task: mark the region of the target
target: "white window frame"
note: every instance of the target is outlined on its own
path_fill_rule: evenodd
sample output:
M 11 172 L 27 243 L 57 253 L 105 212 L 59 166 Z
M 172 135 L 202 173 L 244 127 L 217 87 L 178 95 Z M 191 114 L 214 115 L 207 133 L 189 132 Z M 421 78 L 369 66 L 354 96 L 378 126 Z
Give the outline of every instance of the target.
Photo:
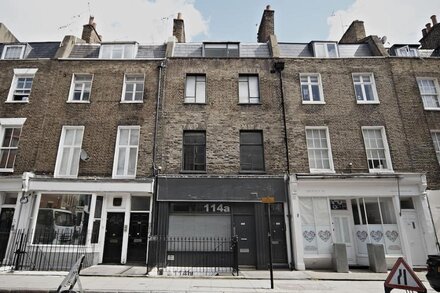
M 29 101 L 30 93 L 31 95 L 34 80 L 32 81 L 32 85 L 27 99 L 25 100 L 20 101 L 16 101 L 12 98 L 14 98 L 14 93 L 17 88 L 17 83 L 19 78 L 35 78 L 35 75 L 38 69 L 36 68 L 18 68 L 14 69 L 14 75 L 11 84 L 6 103 L 28 103 Z
M 437 158 L 440 165 L 440 130 L 431 130 L 431 134 L 433 141 L 434 149 L 436 153 Z
M 333 162 L 331 146 L 330 138 L 329 134 L 329 130 L 327 126 L 306 126 L 305 129 L 305 134 L 306 140 L 307 150 L 309 165 L 309 169 L 311 173 L 333 173 L 335 172 Z M 307 131 L 310 130 L 324 130 L 325 132 L 327 144 L 327 148 L 329 163 L 329 169 L 325 169 L 311 168 L 311 159 L 308 153 L 310 149 L 311 150 L 319 149 L 321 150 L 324 148 L 313 148 L 308 144 L 307 135 Z
M 375 82 L 374 74 L 372 73 L 352 73 L 352 77 L 355 96 L 355 101 L 356 99 L 357 104 L 379 104 L 380 102 L 379 100 Z M 366 94 L 365 85 L 368 85 L 366 84 L 370 84 L 372 88 L 373 96 L 374 99 L 370 101 L 366 99 Z M 360 85 L 361 86 L 362 94 L 362 100 L 358 100 L 356 94 L 356 85 Z M 363 76 L 365 76 L 368 75 L 370 79 L 370 82 L 364 82 L 363 80 Z M 359 77 L 361 81 L 356 83 L 355 78 L 355 77 Z
M 387 140 L 385 129 L 383 126 L 362 126 L 361 129 L 362 131 L 362 135 L 364 143 L 364 148 L 367 160 L 367 164 L 370 173 L 393 173 L 392 161 L 391 158 L 389 146 Z M 364 130 L 380 130 L 382 140 L 384 148 L 384 152 L 386 163 L 388 167 L 387 169 L 383 168 L 370 168 L 369 163 L 368 150 L 365 141 L 365 135 Z
M 409 47 L 407 44 L 406 46 L 400 47 L 395 49 L 396 55 L 396 56 L 403 57 L 419 57 L 419 53 L 417 48 Z
M 187 74 L 185 80 L 185 92 L 184 103 L 187 104 L 206 104 L 206 75 L 204 74 L 194 74 L 190 73 L 192 74 Z M 194 97 L 190 96 L 187 96 L 187 91 L 189 88 L 189 78 L 194 78 Z M 204 83 L 204 90 L 202 97 L 198 100 L 197 100 L 199 89 L 198 83 Z M 198 78 L 202 78 L 205 80 L 198 80 Z
M 24 58 L 25 48 L 27 46 L 23 45 L 5 45 L 3 48 L 1 59 L 9 60 L 13 60 L 22 59 Z M 20 56 L 17 58 L 7 58 L 6 53 L 7 55 L 7 51 L 9 48 L 13 48 L 14 47 L 18 48 L 17 47 L 21 49 Z
M 257 74 L 239 74 L 238 86 L 239 90 L 239 104 L 260 104 L 261 102 L 260 87 L 259 75 Z M 258 96 L 252 96 L 251 98 L 251 88 L 250 86 L 251 78 L 256 81 L 258 89 L 257 92 Z M 240 91 L 240 83 L 247 83 L 247 95 L 243 95 L 245 94 Z M 246 79 L 247 80 L 242 80 L 242 79 Z
M 424 109 L 427 110 L 440 111 L 440 88 L 439 85 L 438 80 L 437 78 L 427 77 L 418 77 L 416 78 L 420 96 L 421 96 Z M 422 93 L 422 90 L 419 82 L 423 80 L 430 80 L 434 82 L 435 90 L 436 90 L 437 102 L 439 105 L 438 107 L 431 107 L 426 105 L 423 96 L 425 95 L 429 96 L 433 96 L 433 94 L 427 93 Z
M 82 144 L 84 133 L 85 126 L 63 126 L 60 138 L 59 146 L 57 156 L 55 167 L 54 177 L 59 178 L 77 178 L 79 170 L 80 155 L 82 147 Z M 73 156 L 73 149 L 79 148 L 79 154 L 77 159 L 78 161 L 78 169 L 74 170 L 74 174 L 68 175 L 64 174 L 60 174 L 60 170 L 62 162 L 64 151 L 65 148 L 69 148 L 70 152 L 68 162 L 68 167 L 67 169 L 72 171 L 72 165 L 74 160 L 77 160 Z M 65 146 L 64 142 L 65 142 L 66 130 L 79 130 L 82 132 L 81 135 L 80 143 L 77 145 Z
M 92 87 L 93 85 L 94 75 L 89 73 L 74 73 L 72 76 L 71 86 L 70 87 L 68 99 L 67 103 L 90 103 Z M 82 82 L 81 99 L 79 100 L 74 100 L 75 86 L 76 82 L 76 78 L 81 76 L 89 76 L 91 77 L 90 84 L 90 90 L 88 100 L 83 100 L 83 96 L 85 91 L 85 86 L 84 82 Z
M 117 44 L 101 44 L 99 55 L 100 60 L 101 59 L 114 59 L 118 60 L 123 59 L 135 59 L 138 49 L 138 44 L 132 43 L 119 43 Z M 132 55 L 130 56 L 123 56 L 125 55 L 125 51 L 127 46 L 132 46 L 133 50 Z M 122 50 L 121 57 L 119 58 L 113 56 L 115 52 L 115 48 L 118 48 L 119 46 Z M 110 57 L 104 57 L 104 48 L 106 47 L 110 47 L 111 53 L 110 52 Z
M 314 56 L 318 58 L 339 58 L 338 44 L 335 42 L 314 42 L 313 44 Z M 333 45 L 335 48 L 336 56 L 329 56 L 328 44 L 329 45 Z M 321 46 L 322 46 L 324 50 L 325 55 L 323 56 L 318 56 L 319 50 L 318 52 L 318 47 Z
M 323 88 L 322 81 L 320 73 L 300 73 L 299 77 L 300 79 L 300 90 L 301 94 L 302 104 L 325 104 Z M 318 85 L 320 100 L 318 101 L 313 101 L 313 94 L 309 94 L 310 99 L 312 100 L 304 100 L 304 98 L 302 88 L 303 85 L 307 85 L 309 93 L 312 93 L 312 85 Z M 319 78 L 317 84 L 313 82 L 310 81 L 310 77 L 313 77 L 311 76 Z M 302 77 L 307 77 L 307 82 L 305 83 L 304 84 L 301 80 Z
M 139 151 L 139 145 L 141 137 L 140 136 L 140 126 L 118 126 L 117 136 L 116 140 L 114 156 L 113 168 L 112 177 L 116 179 L 119 178 L 127 179 L 131 179 L 136 177 L 138 159 Z M 125 157 L 126 159 L 124 163 L 124 175 L 119 175 L 117 174 L 119 154 L 120 145 L 119 145 L 121 130 L 130 130 L 130 133 L 133 129 L 138 131 L 138 143 L 136 146 L 132 145 L 125 145 L 122 147 L 126 148 L 125 153 Z M 128 175 L 129 152 L 131 147 L 136 147 L 136 154 L 134 171 L 134 175 Z M 128 139 L 130 142 L 130 135 Z
M 121 103 L 143 103 L 145 88 L 145 74 L 129 73 L 125 73 L 124 76 L 123 86 L 121 98 Z M 142 92 L 142 99 L 140 100 L 134 100 L 137 87 L 137 82 L 127 81 L 127 78 L 133 78 L 131 77 L 139 78 L 137 77 L 142 77 L 142 83 L 143 87 Z M 132 100 L 127 100 L 125 99 L 126 89 L 127 83 L 131 83 L 134 84 L 134 89 L 132 97 Z
M 26 118 L 0 118 L 0 149 L 2 149 L 3 142 L 6 128 L 21 128 L 22 133 L 24 122 L 25 124 Z M 12 168 L 0 168 L 0 172 L 10 172 L 10 173 L 14 172 L 14 170 L 15 160 Z M 16 148 L 17 150 L 18 153 L 18 144 Z

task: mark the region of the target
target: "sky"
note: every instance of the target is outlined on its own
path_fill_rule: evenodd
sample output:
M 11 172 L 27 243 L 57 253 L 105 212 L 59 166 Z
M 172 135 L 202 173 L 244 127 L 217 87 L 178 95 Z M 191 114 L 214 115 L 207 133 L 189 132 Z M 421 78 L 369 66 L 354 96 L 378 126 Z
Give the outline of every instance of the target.
M 172 23 L 178 12 L 182 12 L 185 25 L 187 42 L 222 41 L 256 42 L 258 27 L 264 10 L 267 4 L 275 11 L 275 32 L 279 42 L 309 42 L 313 40 L 339 40 L 343 33 L 353 20 L 364 20 L 367 35 L 387 36 L 388 46 L 402 43 L 417 44 L 422 35 L 421 31 L 430 20 L 430 15 L 437 14 L 440 22 L 440 0 L 310 0 L 306 1 L 284 0 L 127 0 L 123 1 L 107 0 L 0 0 L 0 22 L 4 23 L 20 41 L 61 41 L 65 35 L 81 36 L 82 25 L 87 23 L 90 15 L 94 15 L 98 33 L 102 35 L 104 41 L 137 41 L 142 44 L 166 42 L 172 33 Z

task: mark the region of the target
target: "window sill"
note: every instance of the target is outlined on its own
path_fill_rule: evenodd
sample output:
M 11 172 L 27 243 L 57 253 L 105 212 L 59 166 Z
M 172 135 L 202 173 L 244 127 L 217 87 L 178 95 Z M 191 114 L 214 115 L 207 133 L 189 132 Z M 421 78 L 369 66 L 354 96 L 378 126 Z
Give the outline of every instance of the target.
M 262 170 L 263 171 L 254 171 L 248 170 L 250 171 L 243 170 L 241 170 L 240 169 L 239 174 L 266 174 L 266 171 Z
M 431 111 L 440 111 L 440 107 L 438 108 L 424 108 L 424 110 Z
M 391 169 L 369 169 L 369 173 L 375 174 L 373 173 L 382 174 L 391 174 L 395 172 Z
M 325 101 L 302 101 L 302 104 L 316 104 L 321 105 L 325 104 Z
M 181 170 L 180 173 L 183 174 L 204 174 L 208 173 L 206 171 L 202 171 L 188 170 Z
M 260 102 L 256 103 L 238 103 L 238 105 L 262 105 L 262 103 Z
M 207 105 L 207 103 L 206 102 L 202 103 L 190 102 L 185 102 L 182 104 L 187 105 Z
M 24 101 L 14 101 L 9 100 L 5 101 L 5 103 L 16 104 L 26 104 L 30 102 L 28 100 Z
M 137 177 L 135 176 L 128 176 L 118 175 L 114 175 L 113 174 L 112 179 L 134 179 Z
M 12 169 L 0 168 L 0 172 L 3 173 L 12 173 L 15 171 Z
M 143 99 L 142 101 L 124 101 L 122 100 L 121 99 L 120 104 L 142 104 L 144 103 Z
M 356 100 L 357 104 L 380 104 L 380 101 L 376 100 L 378 101 L 362 101 Z
M 310 173 L 315 174 L 324 174 L 322 173 L 328 174 L 332 174 L 336 173 L 335 170 L 325 169 L 310 169 Z
M 71 176 L 64 175 L 54 174 L 54 178 L 69 179 L 77 179 L 78 177 L 77 175 Z
M 90 101 L 75 101 L 69 100 L 67 101 L 66 102 L 66 103 L 77 104 L 90 104 Z

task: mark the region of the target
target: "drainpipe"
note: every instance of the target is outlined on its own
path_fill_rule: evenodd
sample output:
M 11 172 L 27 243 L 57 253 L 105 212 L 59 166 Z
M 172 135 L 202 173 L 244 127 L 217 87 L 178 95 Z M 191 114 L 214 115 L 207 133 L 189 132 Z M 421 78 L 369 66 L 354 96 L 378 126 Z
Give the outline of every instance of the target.
M 287 195 L 287 215 L 289 223 L 289 232 L 288 230 L 290 245 L 290 252 L 291 258 L 293 261 L 294 253 L 293 245 L 292 224 L 292 217 L 291 210 L 289 186 L 290 176 L 290 168 L 289 151 L 288 144 L 287 127 L 285 105 L 283 85 L 282 72 L 285 66 L 285 63 L 281 61 L 276 61 L 273 65 L 273 69 L 270 73 L 278 73 L 281 98 L 282 114 L 284 134 L 284 143 L 286 155 L 287 172 L 287 176 L 285 176 L 285 187 Z M 293 270 L 294 266 L 292 261 L 289 265 L 290 269 Z
M 149 232 L 147 251 L 148 251 L 147 256 L 146 265 L 148 270 L 150 264 L 149 253 L 150 251 L 149 246 L 151 245 L 150 240 L 150 236 L 156 234 L 157 230 L 156 226 L 157 220 L 157 216 L 156 212 L 157 208 L 157 200 L 156 202 L 157 195 L 158 175 L 160 171 L 160 167 L 157 164 L 157 140 L 159 124 L 159 117 L 162 89 L 162 85 L 163 73 L 166 67 L 166 63 L 167 62 L 163 61 L 159 64 L 158 69 L 157 96 L 156 99 L 155 122 L 154 126 L 153 149 L 153 154 L 152 171 L 154 180 L 152 202 L 153 200 L 152 206 L 151 204 L 152 209 L 151 223 L 151 228 Z

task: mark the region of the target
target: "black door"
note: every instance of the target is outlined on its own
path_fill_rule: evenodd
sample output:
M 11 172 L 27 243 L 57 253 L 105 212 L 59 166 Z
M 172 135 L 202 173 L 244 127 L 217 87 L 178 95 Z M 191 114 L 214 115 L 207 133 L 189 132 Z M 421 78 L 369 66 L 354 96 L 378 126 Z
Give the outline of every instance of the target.
M 8 241 L 12 224 L 14 213 L 14 208 L 3 208 L 1 209 L 0 218 L 0 262 L 2 262 L 6 252 Z
M 247 265 L 256 266 L 256 249 L 255 244 L 256 240 L 255 233 L 255 221 L 253 215 L 234 215 L 234 223 L 235 233 L 238 237 L 239 250 L 238 261 L 239 265 Z
M 130 223 L 128 241 L 127 261 L 131 262 L 141 263 L 146 264 L 146 252 L 148 231 L 148 227 L 149 213 L 131 213 L 130 219 Z
M 284 216 L 280 215 L 271 215 L 272 236 L 271 234 L 272 240 L 272 244 L 273 262 L 279 264 L 287 264 L 287 249 L 285 233 L 285 227 Z
M 124 219 L 125 213 L 107 213 L 107 219 L 105 239 L 104 245 L 103 262 L 106 263 L 120 263 L 121 261 L 122 246 L 124 223 Z

